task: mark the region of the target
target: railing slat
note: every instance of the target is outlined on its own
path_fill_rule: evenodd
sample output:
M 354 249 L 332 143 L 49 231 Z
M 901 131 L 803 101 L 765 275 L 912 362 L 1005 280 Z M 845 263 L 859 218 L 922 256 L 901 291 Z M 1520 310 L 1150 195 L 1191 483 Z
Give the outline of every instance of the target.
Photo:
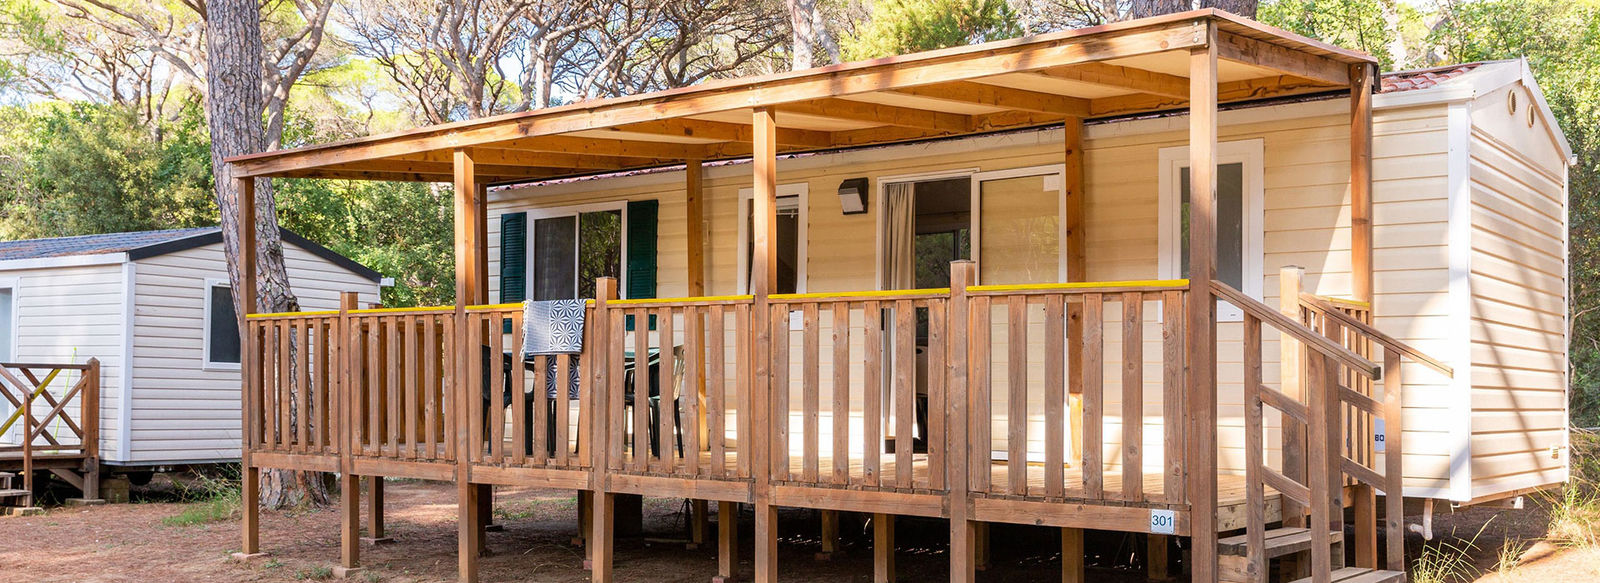
M 1103 327 L 1104 323 L 1103 296 L 1097 293 L 1083 295 L 1084 312 L 1083 357 L 1083 369 L 1080 373 L 1083 377 L 1083 433 L 1084 437 L 1082 478 L 1086 498 L 1101 499 L 1104 495 L 1103 456 L 1103 429 L 1104 417 L 1103 394 Z
M 310 433 L 312 414 L 310 407 L 310 393 L 312 389 L 311 364 L 311 350 L 309 328 L 310 321 L 293 322 L 295 365 L 294 383 L 297 409 L 293 413 L 295 429 L 294 439 L 295 443 L 294 450 L 303 453 L 307 453 L 311 444 Z
M 1065 494 L 1064 481 L 1066 425 L 1065 419 L 1067 404 L 1065 398 L 1064 374 L 1065 368 L 1064 297 L 1060 295 L 1045 296 L 1045 338 L 1044 383 L 1045 437 L 1044 494 L 1049 497 L 1061 497 Z
M 1006 492 L 1013 495 L 1026 495 L 1028 487 L 1027 441 L 1026 437 L 1027 419 L 1028 335 L 1027 296 L 1012 295 L 1007 298 L 1007 324 L 1008 334 L 1007 357 L 1007 447 L 1008 459 L 1006 464 L 1008 480 Z
M 790 480 L 790 423 L 791 419 L 789 366 L 790 362 L 790 305 L 770 305 L 771 347 L 771 360 L 769 370 L 771 377 L 771 453 L 770 458 L 772 479 L 779 481 Z
M 751 478 L 751 458 L 747 444 L 754 436 L 751 426 L 751 395 L 753 342 L 744 341 L 752 337 L 752 304 L 741 304 L 734 307 L 735 316 L 736 364 L 735 392 L 737 408 L 736 415 L 736 433 L 734 437 L 737 476 L 741 478 Z
M 675 392 L 677 381 L 681 378 L 678 374 L 677 352 L 674 330 L 674 310 L 669 307 L 655 309 L 658 322 L 659 370 L 658 374 L 659 394 L 656 407 L 658 423 L 657 437 L 655 445 L 660 466 L 663 471 L 671 471 L 676 467 L 674 453 L 675 438 L 674 423 L 677 407 Z
M 691 475 L 699 475 L 699 454 L 702 445 L 701 432 L 703 425 L 701 421 L 702 403 L 705 397 L 705 383 L 703 342 L 705 329 L 700 306 L 686 306 L 683 311 L 685 328 L 684 345 L 685 371 L 684 418 L 685 426 L 683 430 L 685 443 L 684 452 L 685 471 Z
M 832 406 L 831 411 L 833 433 L 832 438 L 833 484 L 842 485 L 849 482 L 849 428 L 850 412 L 849 403 L 851 367 L 850 354 L 850 339 L 852 335 L 850 320 L 851 304 L 844 302 L 832 303 L 833 327 L 832 335 L 833 359 L 833 379 L 831 387 Z
M 927 487 L 937 491 L 945 489 L 945 468 L 946 462 L 945 423 L 947 407 L 947 393 L 946 382 L 948 333 L 946 329 L 946 317 L 947 300 L 943 298 L 929 300 L 928 309 L 929 332 L 927 377 L 928 393 L 927 433 L 924 437 L 928 460 Z
M 1182 329 L 1184 304 L 1183 291 L 1164 291 L 1162 295 L 1163 385 L 1163 437 L 1165 473 L 1163 490 L 1167 504 L 1183 504 L 1186 500 L 1184 484 L 1185 471 L 1184 456 L 1185 449 L 1184 430 L 1185 405 L 1184 394 L 1185 378 L 1184 345 L 1185 337 Z
M 1122 472 L 1122 498 L 1129 501 L 1143 501 L 1143 427 L 1144 389 L 1143 370 L 1144 364 L 1143 341 L 1143 294 L 1139 292 L 1124 292 L 1121 299 L 1123 309 L 1122 320 Z
M 649 352 L 650 348 L 649 335 L 649 311 L 643 307 L 631 310 L 634 327 L 633 388 L 632 409 L 633 421 L 631 470 L 642 471 L 648 469 L 649 453 Z
M 916 329 L 916 313 L 911 300 L 901 299 L 894 303 L 895 324 L 893 390 L 895 405 L 895 487 L 904 489 L 911 488 L 914 474 L 913 438 L 915 414 L 916 387 L 915 383 L 916 367 L 915 341 Z
M 404 382 L 405 394 L 405 423 L 404 436 L 406 440 L 407 457 L 411 459 L 427 458 L 421 450 L 421 429 L 423 411 L 421 401 L 420 355 L 418 337 L 420 329 L 420 318 L 415 316 L 403 317 L 403 346 L 405 378 Z
M 817 482 L 819 470 L 819 429 L 820 373 L 819 368 L 820 336 L 818 306 L 814 301 L 803 304 L 802 311 L 803 338 L 802 363 L 803 453 L 802 480 L 808 484 Z
M 489 431 L 489 463 L 500 464 L 504 462 L 506 408 L 504 404 L 508 388 L 504 380 L 507 363 L 504 356 L 503 329 L 503 318 L 498 314 L 491 314 L 483 324 L 489 349 L 489 397 L 487 422 Z M 484 318 L 474 317 L 474 320 L 482 321 Z
M 422 441 L 424 448 L 423 459 L 436 459 L 439 455 L 437 444 L 440 438 L 438 418 L 442 413 L 439 403 L 438 361 L 438 328 L 433 315 L 420 316 L 422 327 L 422 345 L 419 356 L 422 360 L 423 369 L 422 374 L 424 401 L 423 413 L 424 419 L 424 437 Z
M 710 455 L 710 475 L 719 477 L 726 474 L 726 438 L 724 402 L 727 384 L 724 373 L 726 354 L 724 349 L 726 319 L 723 305 L 710 305 L 707 357 L 707 402 L 708 448 Z
M 990 490 L 993 478 L 992 389 L 991 367 L 992 351 L 991 302 L 989 296 L 973 296 L 969 301 L 969 337 L 968 341 L 969 391 L 969 446 L 968 460 L 969 490 L 975 492 L 986 492 Z
M 610 434 L 607 439 L 608 452 L 606 457 L 609 466 L 612 470 L 623 468 L 624 437 L 626 429 L 624 424 L 625 416 L 625 364 L 623 356 L 627 342 L 624 324 L 626 320 L 623 309 L 607 310 L 610 316 L 609 329 L 613 332 L 607 335 L 610 345 L 608 352 L 611 356 L 608 360 L 610 370 L 606 376 L 610 385 L 607 390 L 609 402 L 606 406 Z
M 865 485 L 876 486 L 880 484 L 880 458 L 883 445 L 881 426 L 883 415 L 881 404 L 884 386 L 881 368 L 881 358 L 883 351 L 881 303 L 867 300 L 864 304 L 865 322 L 865 354 L 863 390 L 863 401 L 864 439 L 861 483 Z

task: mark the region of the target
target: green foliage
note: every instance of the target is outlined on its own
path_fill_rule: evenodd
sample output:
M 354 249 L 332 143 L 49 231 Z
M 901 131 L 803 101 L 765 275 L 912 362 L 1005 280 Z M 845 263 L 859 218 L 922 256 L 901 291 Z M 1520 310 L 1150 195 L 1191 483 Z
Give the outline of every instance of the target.
M 1414 67 L 1427 53 L 1422 41 L 1429 32 L 1425 16 L 1413 3 L 1400 0 L 1278 0 L 1264 3 L 1258 9 L 1257 18 L 1264 23 L 1345 47 L 1364 51 L 1377 57 L 1384 71 Z
M 439 305 L 453 303 L 454 289 L 453 219 L 451 191 L 425 184 L 335 180 L 308 180 L 286 179 L 275 181 L 281 225 L 395 279 L 395 286 L 383 290 L 382 301 L 387 306 Z
M 181 499 L 189 502 L 179 514 L 162 518 L 162 523 L 167 526 L 183 527 L 231 520 L 241 505 L 240 471 L 238 466 L 224 466 L 215 475 L 195 474 L 192 482 L 178 484 L 178 494 Z
M 841 48 L 846 59 L 853 60 L 873 58 L 1016 37 L 1024 33 L 1014 10 L 1003 0 L 879 0 L 873 3 L 871 20 L 856 29 L 857 35 L 841 39 Z
M 53 102 L 0 108 L 0 238 L 45 237 L 198 226 L 215 224 L 217 211 L 211 189 L 209 145 L 201 112 L 195 107 L 184 109 L 178 119 L 145 126 L 126 108 L 77 102 Z

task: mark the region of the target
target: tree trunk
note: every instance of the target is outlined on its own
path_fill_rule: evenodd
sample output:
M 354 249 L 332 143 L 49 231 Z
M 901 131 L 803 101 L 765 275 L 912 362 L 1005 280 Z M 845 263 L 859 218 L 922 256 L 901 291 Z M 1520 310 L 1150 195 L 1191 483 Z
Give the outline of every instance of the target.
M 1255 19 L 1259 0 L 1202 0 L 1201 7 L 1215 8 L 1251 19 Z
M 215 0 L 209 4 L 206 35 L 209 59 L 206 100 L 212 144 L 212 162 L 226 256 L 233 289 L 241 289 L 237 224 L 240 204 L 255 204 L 257 220 L 257 298 L 234 297 L 236 313 L 240 315 L 240 330 L 247 330 L 243 323 L 244 302 L 253 301 L 257 312 L 298 311 L 298 301 L 290 289 L 270 181 L 258 180 L 255 201 L 241 201 L 225 158 L 262 151 L 265 143 L 262 96 L 262 51 L 259 6 L 255 0 Z M 330 501 L 321 477 L 291 471 L 275 470 L 262 472 L 262 502 L 272 509 L 304 504 L 325 505 Z
M 1128 19 L 1134 19 L 1145 18 L 1190 10 L 1193 5 L 1189 0 L 1134 0 L 1129 8 Z
M 813 47 L 817 41 L 814 23 L 816 13 L 815 0 L 787 0 L 793 33 L 792 42 L 792 61 L 791 70 L 807 69 L 813 67 Z

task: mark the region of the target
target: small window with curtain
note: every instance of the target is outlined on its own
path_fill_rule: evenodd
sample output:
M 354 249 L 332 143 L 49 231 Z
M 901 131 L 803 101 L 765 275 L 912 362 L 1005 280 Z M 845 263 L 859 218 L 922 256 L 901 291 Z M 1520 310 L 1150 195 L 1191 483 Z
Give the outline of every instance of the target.
M 238 368 L 240 361 L 240 344 L 241 340 L 231 287 L 227 281 L 208 280 L 205 289 L 205 352 L 204 359 L 206 368 Z
M 1262 298 L 1264 273 L 1263 261 L 1264 213 L 1263 140 L 1255 139 L 1220 143 L 1217 159 L 1216 219 L 1217 257 L 1215 268 L 1217 280 L 1258 299 Z M 1159 182 L 1160 196 L 1160 277 L 1167 279 L 1189 278 L 1191 203 L 1191 185 L 1188 147 L 1163 148 L 1159 154 L 1162 171 Z M 1217 314 L 1218 321 L 1240 321 L 1243 317 L 1242 311 L 1226 302 L 1218 302 Z
M 0 287 L 0 362 L 10 362 L 15 360 L 14 338 L 16 334 L 15 327 L 15 295 L 13 287 Z

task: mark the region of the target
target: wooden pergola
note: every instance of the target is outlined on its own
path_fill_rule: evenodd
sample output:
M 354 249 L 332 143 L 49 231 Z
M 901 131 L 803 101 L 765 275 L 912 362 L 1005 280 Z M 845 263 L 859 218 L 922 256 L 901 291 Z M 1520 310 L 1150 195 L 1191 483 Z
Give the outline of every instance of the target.
M 686 163 L 689 222 L 700 221 L 700 167 L 705 160 L 753 158 L 754 244 L 752 294 L 761 308 L 775 285 L 775 213 L 778 155 L 1063 124 L 1068 281 L 1081 281 L 1085 275 L 1082 125 L 1085 120 L 1188 110 L 1193 215 L 1189 233 L 1191 289 L 1185 301 L 1188 419 L 1187 483 L 1196 581 L 1217 579 L 1215 302 L 1209 288 L 1216 262 L 1215 207 L 1218 105 L 1301 95 L 1348 91 L 1351 96 L 1351 193 L 1355 297 L 1371 299 L 1370 175 L 1371 95 L 1378 75 L 1374 58 L 1209 9 L 1050 34 L 756 77 L 440 125 L 343 142 L 234 157 L 226 160 L 244 201 L 253 200 L 255 180 L 274 177 L 454 182 L 457 307 L 488 303 L 486 187 L 498 183 Z M 775 513 L 769 476 L 755 475 L 757 581 L 776 579 Z M 963 491 L 950 493 L 952 580 L 971 577 L 972 528 Z M 240 204 L 239 231 L 244 298 L 254 297 L 255 221 L 253 204 Z M 690 295 L 704 294 L 700 234 L 690 229 Z M 461 579 L 476 577 L 476 538 L 462 521 Z M 610 580 L 609 540 L 595 537 L 594 581 Z M 756 309 L 753 327 L 758 354 L 773 341 L 765 309 Z M 255 507 L 257 471 L 244 451 L 246 508 Z M 771 373 L 764 358 L 754 360 L 754 386 L 763 387 Z M 244 552 L 257 551 L 253 513 L 247 513 Z M 460 479 L 463 509 L 477 505 L 478 489 Z M 769 445 L 756 443 L 754 467 L 764 467 Z M 753 412 L 756 427 L 771 419 L 758 401 Z M 596 516 L 609 510 L 609 496 L 596 496 Z M 965 428 L 951 427 L 951 443 L 965 443 Z M 353 564 L 355 549 L 346 544 L 346 564 Z

